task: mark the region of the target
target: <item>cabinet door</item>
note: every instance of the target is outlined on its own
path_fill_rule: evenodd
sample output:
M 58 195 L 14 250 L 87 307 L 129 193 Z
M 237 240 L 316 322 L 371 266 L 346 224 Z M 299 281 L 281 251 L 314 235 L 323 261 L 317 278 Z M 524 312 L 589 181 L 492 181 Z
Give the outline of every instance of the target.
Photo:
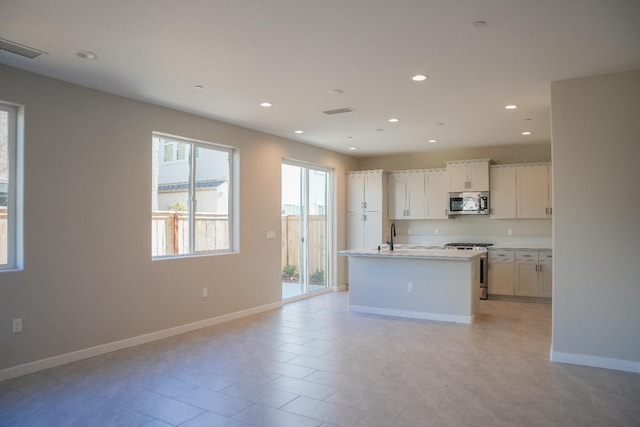
M 547 165 L 534 165 L 532 166 L 519 166 L 517 169 L 517 183 L 518 187 L 517 200 L 517 217 L 523 219 L 528 219 L 545 218 L 549 217 L 549 174 Z
M 448 163 L 447 166 L 447 170 L 449 181 L 449 192 L 457 192 L 468 191 L 467 163 Z
M 537 251 L 516 251 L 515 272 L 515 295 L 520 296 L 539 296 L 538 277 L 538 255 Z
M 365 178 L 364 192 L 365 210 L 372 211 L 382 212 L 383 208 L 383 174 L 378 172 L 364 174 Z
M 540 297 L 546 297 L 551 298 L 552 296 L 552 253 L 547 251 L 540 251 L 539 254 L 539 281 Z
M 347 175 L 348 193 L 348 197 L 347 212 L 361 212 L 364 208 L 364 202 L 365 175 L 363 174 L 351 173 Z
M 360 249 L 365 248 L 365 228 L 363 218 L 364 218 L 364 214 L 360 212 L 348 212 L 347 215 L 347 249 Z
M 372 249 L 386 242 L 387 235 L 383 236 L 382 223 L 382 212 L 365 212 L 364 231 L 364 242 L 362 247 Z
M 489 295 L 514 295 L 514 263 L 513 259 L 504 259 L 506 260 L 489 261 L 488 280 L 488 291 Z
M 405 219 L 407 207 L 406 198 L 407 193 L 406 188 L 406 180 L 407 174 L 401 173 L 393 173 L 388 175 L 388 185 L 389 193 L 388 197 L 389 209 L 389 219 Z
M 468 184 L 467 191 L 489 191 L 489 167 L 488 162 L 471 162 L 467 164 L 467 178 Z
M 447 219 L 448 201 L 448 188 L 449 184 L 447 171 L 443 169 L 444 170 L 429 171 L 426 178 L 427 185 L 426 192 L 426 199 L 427 219 Z
M 406 174 L 406 211 L 405 219 L 425 219 L 426 216 L 425 211 L 425 172 L 413 172 Z
M 490 217 L 496 219 L 516 219 L 516 167 L 492 167 L 490 170 L 490 198 L 489 202 L 490 210 Z

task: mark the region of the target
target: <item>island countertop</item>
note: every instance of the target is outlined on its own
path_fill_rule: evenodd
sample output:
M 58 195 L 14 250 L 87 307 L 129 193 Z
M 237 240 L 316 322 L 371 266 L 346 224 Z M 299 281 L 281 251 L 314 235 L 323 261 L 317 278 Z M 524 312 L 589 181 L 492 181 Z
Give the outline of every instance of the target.
M 462 250 L 435 248 L 399 248 L 392 251 L 386 248 L 381 250 L 373 249 L 351 249 L 338 251 L 338 255 L 354 257 L 373 257 L 396 258 L 413 258 L 426 259 L 449 260 L 467 261 L 474 258 L 487 254 L 487 251 Z

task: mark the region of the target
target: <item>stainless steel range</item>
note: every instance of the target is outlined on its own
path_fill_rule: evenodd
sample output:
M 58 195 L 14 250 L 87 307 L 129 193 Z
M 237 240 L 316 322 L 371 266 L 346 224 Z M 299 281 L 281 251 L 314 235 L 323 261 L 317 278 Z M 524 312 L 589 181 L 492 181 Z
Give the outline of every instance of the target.
M 480 259 L 480 299 L 486 300 L 488 297 L 488 258 L 487 254 L 488 248 L 494 244 L 490 243 L 461 243 L 455 242 L 453 243 L 448 243 L 444 246 L 445 249 L 460 250 L 476 250 L 484 252 Z

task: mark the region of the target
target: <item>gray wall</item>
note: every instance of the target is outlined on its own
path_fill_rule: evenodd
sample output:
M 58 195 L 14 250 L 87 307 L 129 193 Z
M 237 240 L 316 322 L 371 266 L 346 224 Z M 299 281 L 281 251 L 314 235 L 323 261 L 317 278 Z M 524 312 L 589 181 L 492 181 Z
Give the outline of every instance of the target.
M 282 157 L 312 162 L 334 168 L 337 181 L 337 248 L 345 248 L 346 171 L 357 168 L 354 158 L 216 121 L 115 96 L 0 66 L 0 99 L 25 106 L 25 132 L 24 271 L 0 272 L 0 370 L 32 361 L 281 301 L 280 240 L 265 240 L 266 231 L 273 230 L 280 236 L 280 173 Z M 236 254 L 157 261 L 151 261 L 151 137 L 153 130 L 238 147 L 240 155 L 240 252 Z M 337 285 L 346 282 L 346 260 L 338 259 Z M 24 332 L 11 334 L 12 318 L 23 318 Z M 207 300 L 200 296 L 203 286 L 210 288 Z
M 629 370 L 640 372 L 640 258 L 637 251 L 640 238 L 640 70 L 631 72 L 562 81 L 552 83 L 552 143 L 554 186 L 554 285 L 552 359 Z

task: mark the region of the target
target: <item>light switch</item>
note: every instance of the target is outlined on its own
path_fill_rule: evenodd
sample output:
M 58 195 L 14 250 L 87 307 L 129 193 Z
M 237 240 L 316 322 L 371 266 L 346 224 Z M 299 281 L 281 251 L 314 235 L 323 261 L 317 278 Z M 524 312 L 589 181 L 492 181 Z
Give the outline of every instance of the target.
M 276 232 L 274 231 L 268 231 L 266 234 L 266 239 L 269 240 L 275 240 L 276 236 Z

